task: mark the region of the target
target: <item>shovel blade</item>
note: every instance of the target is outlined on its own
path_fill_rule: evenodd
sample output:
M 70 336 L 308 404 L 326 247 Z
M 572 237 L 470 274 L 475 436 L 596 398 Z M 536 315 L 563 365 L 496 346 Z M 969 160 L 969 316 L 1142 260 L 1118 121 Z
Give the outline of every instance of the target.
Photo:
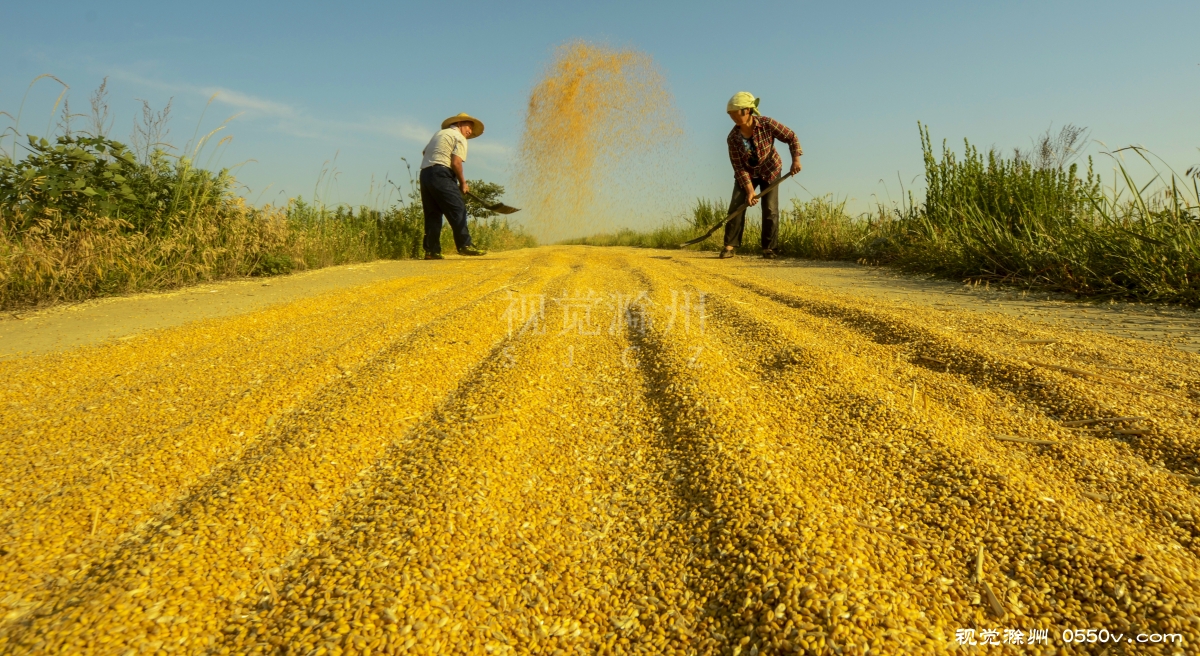
M 481 200 L 479 197 L 469 192 L 465 194 L 488 210 L 502 214 L 511 214 L 519 211 L 519 208 L 515 208 L 501 203 L 490 205 Z
M 493 211 L 502 214 L 512 214 L 516 212 L 520 211 L 519 208 L 515 208 L 504 204 L 498 204 L 486 207 L 491 211 Z

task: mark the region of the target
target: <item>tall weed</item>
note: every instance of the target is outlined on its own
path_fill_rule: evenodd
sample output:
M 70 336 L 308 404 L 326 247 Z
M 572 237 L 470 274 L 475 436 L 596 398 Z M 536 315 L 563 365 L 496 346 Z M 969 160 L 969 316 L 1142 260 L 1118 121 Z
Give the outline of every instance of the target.
M 992 149 L 985 154 L 966 141 L 962 156 L 945 147 L 936 154 L 926 126 L 919 126 L 927 192 L 921 202 L 910 195 L 908 201 L 852 217 L 843 202 L 828 196 L 794 202 L 781 212 L 779 253 L 790 256 L 862 261 L 965 280 L 986 280 L 1037 289 L 1074 293 L 1082 297 L 1137 299 L 1200 306 L 1200 166 L 1180 176 L 1139 146 L 1104 153 L 1116 165 L 1117 177 L 1111 186 L 1102 184 L 1089 158 L 1085 169 L 1076 162 L 1087 131 L 1072 125 L 1038 139 L 1031 150 L 1006 156 Z M 723 205 L 698 200 L 689 215 L 649 231 L 630 230 L 578 239 L 572 243 L 673 248 L 719 220 Z M 758 251 L 760 223 L 748 220 L 741 250 L 751 253 Z M 1126 160 L 1133 160 L 1151 170 L 1150 180 L 1136 182 Z M 697 246 L 703 250 L 718 250 L 722 244 L 719 232 Z
M 110 126 L 104 85 L 91 97 L 91 130 L 73 132 L 67 100 L 57 134 L 50 139 L 18 133 L 20 110 L 13 120 L 11 147 L 0 147 L 0 308 L 10 309 L 129 292 L 161 289 L 232 276 L 269 275 L 378 258 L 420 257 L 424 223 L 415 180 L 405 199 L 387 208 L 332 206 L 295 199 L 280 207 L 254 208 L 235 192 L 238 184 L 228 168 L 215 172 L 193 164 L 221 128 L 193 140 L 182 157 L 170 153 L 175 149 L 166 143 L 168 107 L 157 113 L 146 106 L 133 135 L 133 150 L 107 136 Z M 497 250 L 535 245 L 532 238 L 479 206 L 472 211 L 472 234 L 480 247 Z M 481 181 L 471 181 L 482 193 L 497 197 L 504 188 Z
M 924 205 L 897 212 L 897 220 L 889 226 L 891 248 L 879 258 L 911 270 L 958 278 L 988 280 L 1097 297 L 1120 297 L 1200 305 L 1200 208 L 1194 183 L 1190 190 L 1175 173 L 1160 174 L 1150 156 L 1140 147 L 1107 153 L 1115 162 L 1121 179 L 1107 190 L 1090 167 L 1082 176 L 1076 165 L 1044 167 L 1021 157 L 1003 158 L 993 151 L 984 156 L 968 144 L 962 161 L 944 147 L 941 159 L 935 159 L 927 129 L 921 129 L 927 187 Z M 1134 154 L 1155 171 L 1151 181 L 1136 185 L 1121 154 Z

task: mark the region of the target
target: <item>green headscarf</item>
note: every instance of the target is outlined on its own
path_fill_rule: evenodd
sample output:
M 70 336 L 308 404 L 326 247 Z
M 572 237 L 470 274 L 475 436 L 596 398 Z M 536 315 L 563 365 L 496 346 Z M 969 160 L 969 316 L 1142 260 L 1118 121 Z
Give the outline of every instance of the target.
M 743 109 L 750 109 L 753 115 L 760 115 L 758 108 L 760 99 L 755 97 L 751 94 L 743 91 L 735 94 L 727 103 L 727 112 L 731 112 Z

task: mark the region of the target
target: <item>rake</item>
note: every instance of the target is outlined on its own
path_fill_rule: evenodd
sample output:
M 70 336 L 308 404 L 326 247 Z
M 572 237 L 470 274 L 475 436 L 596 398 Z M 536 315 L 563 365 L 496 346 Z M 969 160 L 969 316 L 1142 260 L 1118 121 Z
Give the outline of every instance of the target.
M 702 242 L 722 227 L 735 216 L 744 211 L 749 207 L 748 201 L 729 213 L 726 218 L 712 226 L 709 230 L 702 235 L 698 237 L 680 244 L 680 248 Z M 761 198 L 774 189 L 784 181 L 792 176 L 792 172 L 782 176 L 763 189 L 757 196 Z

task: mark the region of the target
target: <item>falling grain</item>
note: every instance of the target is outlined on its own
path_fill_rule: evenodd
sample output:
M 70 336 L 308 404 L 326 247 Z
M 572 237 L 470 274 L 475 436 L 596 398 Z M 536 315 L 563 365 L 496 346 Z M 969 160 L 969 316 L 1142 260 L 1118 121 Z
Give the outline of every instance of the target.
M 559 47 L 529 97 L 514 187 L 531 216 L 528 227 L 544 239 L 551 240 L 610 229 L 614 218 L 622 214 L 659 212 L 670 175 L 663 163 L 682 134 L 681 125 L 668 84 L 652 58 L 644 52 L 577 40 Z

